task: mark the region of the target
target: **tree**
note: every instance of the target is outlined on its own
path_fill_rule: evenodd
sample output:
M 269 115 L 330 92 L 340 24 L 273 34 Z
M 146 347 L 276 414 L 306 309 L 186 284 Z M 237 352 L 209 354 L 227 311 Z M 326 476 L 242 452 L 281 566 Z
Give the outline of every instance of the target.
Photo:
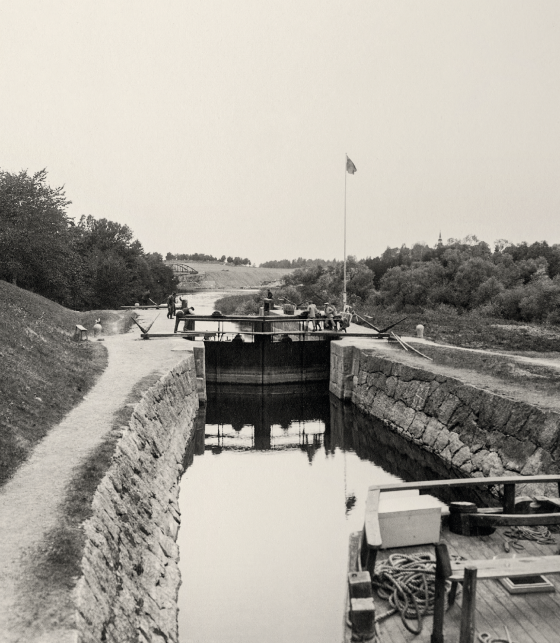
M 465 308 L 470 308 L 477 303 L 474 296 L 477 289 L 493 275 L 495 271 L 495 266 L 491 261 L 483 259 L 479 257 L 473 257 L 460 265 L 456 273 L 454 281 L 454 285 L 456 292 L 456 301 L 457 305 Z
M 68 232 L 73 223 L 65 211 L 70 202 L 66 198 L 63 187 L 52 188 L 46 183 L 48 172 L 44 169 L 32 175 L 25 171 L 14 174 L 0 170 L 0 277 L 62 303 L 67 302 L 69 297 L 69 275 L 79 266 L 79 262 L 70 243 Z

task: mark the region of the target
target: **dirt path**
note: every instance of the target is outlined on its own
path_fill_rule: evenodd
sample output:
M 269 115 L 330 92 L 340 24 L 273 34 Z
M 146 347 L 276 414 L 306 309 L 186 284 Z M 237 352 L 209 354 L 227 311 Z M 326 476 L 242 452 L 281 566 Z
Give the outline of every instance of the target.
M 16 597 L 22 593 L 20 579 L 27 577 L 25 566 L 30 551 L 38 546 L 49 530 L 55 527 L 67 486 L 75 470 L 101 442 L 111 428 L 114 414 L 124 403 L 135 384 L 143 378 L 155 372 L 163 375 L 185 356 L 186 341 L 180 339 L 144 341 L 140 339 L 137 327 L 125 335 L 107 336 L 105 340 L 109 355 L 108 366 L 96 384 L 79 405 L 38 445 L 30 458 L 0 491 L 0 642 L 12 643 L 18 641 L 65 642 L 60 632 L 55 635 L 45 632 L 37 636 L 38 623 L 28 623 Z M 153 327 L 161 332 L 168 331 L 172 321 L 166 320 L 164 311 Z M 142 314 L 144 322 L 148 322 L 156 314 L 150 311 Z

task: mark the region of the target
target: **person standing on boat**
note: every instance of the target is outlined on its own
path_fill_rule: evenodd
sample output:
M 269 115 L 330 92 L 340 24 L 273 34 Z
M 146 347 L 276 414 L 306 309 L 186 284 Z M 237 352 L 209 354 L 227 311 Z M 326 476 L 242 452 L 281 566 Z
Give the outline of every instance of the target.
M 312 302 L 308 302 L 307 310 L 308 312 L 308 318 L 313 324 L 312 330 L 314 331 L 318 330 L 317 311 L 317 306 Z M 307 326 L 309 329 L 309 324 Z

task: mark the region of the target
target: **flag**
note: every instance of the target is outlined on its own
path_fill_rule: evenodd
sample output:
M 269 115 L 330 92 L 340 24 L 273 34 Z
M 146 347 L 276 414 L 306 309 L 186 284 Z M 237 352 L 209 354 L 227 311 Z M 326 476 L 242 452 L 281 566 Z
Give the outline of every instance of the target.
M 357 170 L 356 166 L 354 164 L 348 156 L 347 155 L 347 159 L 346 168 L 347 172 L 351 174 L 354 174 Z

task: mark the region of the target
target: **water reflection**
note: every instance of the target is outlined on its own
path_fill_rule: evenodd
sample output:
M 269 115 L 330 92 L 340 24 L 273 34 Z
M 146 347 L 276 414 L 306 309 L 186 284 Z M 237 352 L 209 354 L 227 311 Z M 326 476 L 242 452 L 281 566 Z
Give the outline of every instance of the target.
M 251 388 L 209 387 L 208 406 L 198 415 L 194 439 L 184 462 L 188 467 L 182 481 L 180 505 L 183 518 L 179 538 L 183 584 L 180 591 L 180 643 L 208 642 L 327 643 L 341 641 L 349 534 L 362 528 L 368 485 L 395 480 L 395 475 L 408 479 L 452 477 L 439 462 L 347 404 L 334 397 L 323 386 Z
M 208 403 L 205 414 L 206 432 L 206 448 L 215 452 L 215 448 L 231 450 L 270 450 L 299 448 L 305 450 L 322 445 L 326 428 L 329 424 L 328 394 L 324 383 L 302 387 L 301 385 L 277 386 L 267 388 L 248 386 L 211 386 L 207 387 Z

